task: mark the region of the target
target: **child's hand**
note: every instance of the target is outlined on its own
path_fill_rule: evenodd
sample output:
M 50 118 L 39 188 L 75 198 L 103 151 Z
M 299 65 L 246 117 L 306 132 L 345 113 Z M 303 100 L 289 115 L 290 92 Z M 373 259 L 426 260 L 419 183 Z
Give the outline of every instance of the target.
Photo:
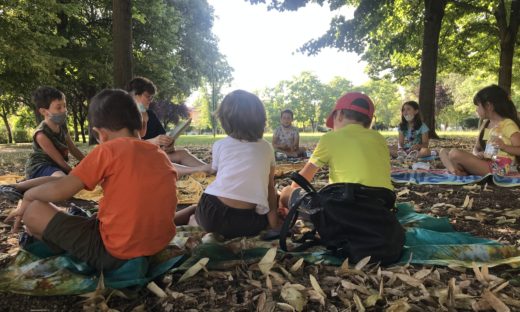
M 503 149 L 506 145 L 502 139 L 498 137 L 495 138 L 489 143 L 492 144 L 500 149 Z
M 29 205 L 30 201 L 24 200 L 20 200 L 16 209 L 14 210 L 8 215 L 4 221 L 7 222 L 13 219 L 14 219 L 14 223 L 12 229 L 13 233 L 17 232 L 20 227 L 22 223 L 22 218 L 28 205 Z
M 159 135 L 153 139 L 153 143 L 160 146 L 167 146 L 171 145 L 174 141 L 172 138 L 166 135 Z

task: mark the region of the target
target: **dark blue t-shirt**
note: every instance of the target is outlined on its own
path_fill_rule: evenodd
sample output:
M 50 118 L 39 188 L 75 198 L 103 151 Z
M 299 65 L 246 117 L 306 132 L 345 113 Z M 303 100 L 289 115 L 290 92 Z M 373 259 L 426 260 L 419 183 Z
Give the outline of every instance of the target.
M 159 135 L 167 134 L 165 130 L 154 111 L 150 109 L 147 110 L 148 115 L 147 130 L 145 136 L 141 139 L 145 140 L 157 137 Z

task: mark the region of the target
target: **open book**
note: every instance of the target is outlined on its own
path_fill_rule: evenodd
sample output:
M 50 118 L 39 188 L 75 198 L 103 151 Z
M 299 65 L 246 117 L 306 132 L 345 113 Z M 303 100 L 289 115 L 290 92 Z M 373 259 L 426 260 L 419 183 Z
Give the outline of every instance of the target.
M 189 126 L 192 120 L 193 119 L 189 118 L 186 120 L 182 120 L 171 130 L 166 134 L 171 137 L 175 140 L 179 137 L 184 130 Z
M 190 124 L 192 119 L 188 118 L 187 120 L 179 121 L 179 123 L 171 130 L 166 134 L 171 137 L 173 140 L 171 144 L 167 146 L 162 146 L 162 148 L 166 153 L 170 153 L 175 151 L 174 145 L 175 141 L 181 134 Z

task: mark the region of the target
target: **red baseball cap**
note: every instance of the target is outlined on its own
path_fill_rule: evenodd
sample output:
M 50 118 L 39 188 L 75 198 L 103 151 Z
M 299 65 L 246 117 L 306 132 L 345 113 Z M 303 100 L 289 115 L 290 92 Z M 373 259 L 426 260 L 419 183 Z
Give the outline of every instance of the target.
M 345 94 L 337 100 L 335 107 L 328 117 L 326 121 L 326 126 L 329 128 L 333 128 L 333 117 L 334 113 L 338 110 L 350 110 L 358 112 L 363 114 L 367 116 L 371 120 L 372 120 L 374 113 L 375 108 L 373 103 L 369 97 L 365 94 L 360 92 L 350 92 Z M 352 102 L 361 99 L 368 103 L 368 109 L 357 104 Z

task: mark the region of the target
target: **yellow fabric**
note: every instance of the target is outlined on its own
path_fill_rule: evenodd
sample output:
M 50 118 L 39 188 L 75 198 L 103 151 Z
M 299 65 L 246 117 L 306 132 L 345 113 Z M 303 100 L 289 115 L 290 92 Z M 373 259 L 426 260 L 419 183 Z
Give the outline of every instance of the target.
M 20 181 L 24 179 L 26 177 L 12 174 L 7 174 L 9 175 L 0 176 L 0 185 L 10 184 L 14 184 L 18 182 L 16 181 Z
M 498 134 L 506 145 L 511 145 L 511 137 L 515 132 L 520 132 L 519 128 L 513 120 L 507 118 L 498 123 L 496 127 L 497 134 Z M 487 128 L 484 131 L 483 139 L 488 141 L 492 133 L 496 130 Z M 500 150 L 497 156 L 506 157 L 514 160 L 514 156 L 505 152 Z
M 323 135 L 320 140 L 309 161 L 320 168 L 325 165 L 329 165 L 329 183 L 358 183 L 367 186 L 378 187 L 382 187 L 393 190 L 390 177 L 390 157 L 385 138 L 375 130 L 367 129 L 358 124 L 350 124 L 338 130 Z

